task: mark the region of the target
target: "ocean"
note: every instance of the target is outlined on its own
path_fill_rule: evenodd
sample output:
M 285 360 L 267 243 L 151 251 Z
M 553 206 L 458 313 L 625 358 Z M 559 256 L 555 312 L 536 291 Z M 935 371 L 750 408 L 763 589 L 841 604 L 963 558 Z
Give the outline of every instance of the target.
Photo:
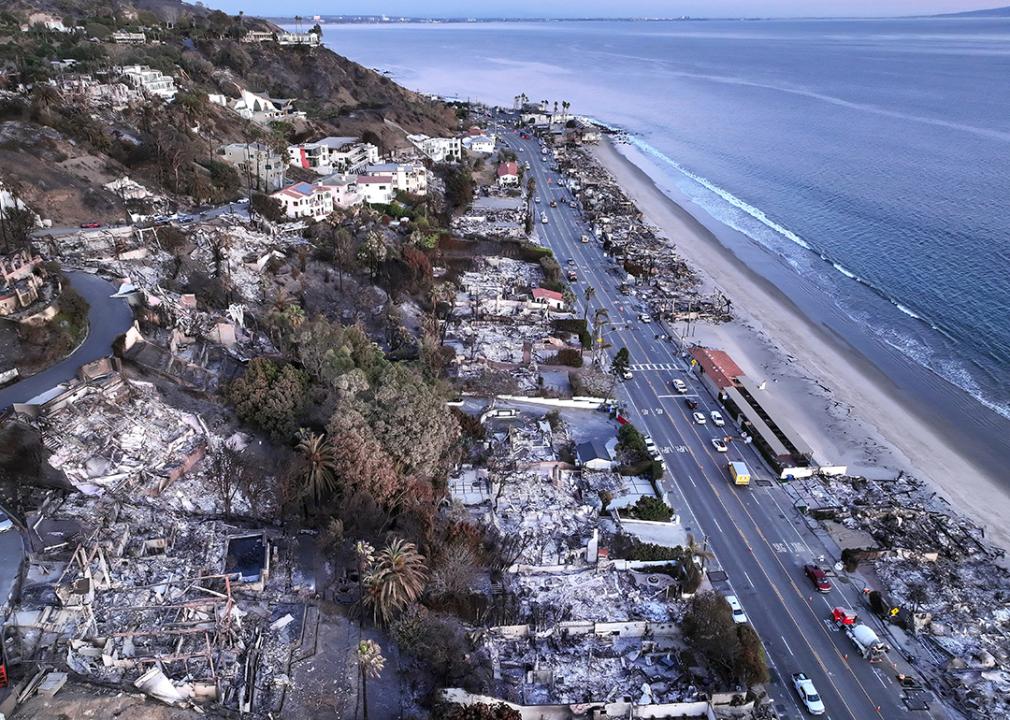
M 742 257 L 759 248 L 768 258 L 769 278 L 788 293 L 791 284 L 815 289 L 837 315 L 828 325 L 898 381 L 909 364 L 921 371 L 920 388 L 940 377 L 957 390 L 959 412 L 1005 448 L 1010 400 L 1010 19 L 904 19 L 900 20 L 480 23 L 397 25 L 325 25 L 324 42 L 334 51 L 382 71 L 414 90 L 511 106 L 515 96 L 571 103 L 571 112 L 626 131 L 629 143 L 621 149 L 677 201 L 687 200 L 717 223 L 742 233 L 753 248 L 738 248 Z M 947 402 L 915 391 L 923 403 Z

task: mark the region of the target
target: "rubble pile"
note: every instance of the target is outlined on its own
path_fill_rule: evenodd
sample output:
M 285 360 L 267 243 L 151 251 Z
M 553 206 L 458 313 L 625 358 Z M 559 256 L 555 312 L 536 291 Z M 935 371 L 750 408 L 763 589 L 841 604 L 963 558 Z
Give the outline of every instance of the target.
M 191 473 L 207 445 L 226 442 L 210 433 L 199 417 L 167 407 L 146 383 L 126 382 L 115 372 L 102 385 L 90 384 L 74 397 L 45 408 L 32 421 L 42 430 L 44 443 L 53 453 L 51 460 L 83 492 L 52 496 L 27 518 L 32 531 L 27 573 L 7 652 L 18 661 L 75 673 L 78 679 L 146 694 L 170 705 L 190 706 L 213 701 L 253 717 L 279 710 L 290 667 L 300 649 L 309 613 L 301 598 L 305 573 L 300 545 L 277 531 L 238 525 L 219 518 L 217 505 L 201 508 L 202 499 L 218 497 L 209 472 Z M 189 474 L 185 492 L 176 481 Z
M 599 637 L 594 635 L 576 636 L 553 634 L 548 636 L 501 643 L 497 650 L 505 699 L 521 704 L 579 703 L 597 701 L 623 701 L 645 704 L 693 701 L 698 696 L 696 690 L 681 679 L 681 669 L 671 638 L 659 637 L 652 639 Z
M 206 447 L 206 430 L 196 416 L 174 409 L 159 402 L 153 387 L 146 383 L 125 380 L 116 372 L 100 384 L 91 384 L 84 387 L 79 398 L 39 417 L 34 421 L 42 431 L 46 447 L 51 450 L 50 465 L 63 473 L 80 492 L 90 495 L 119 491 L 131 485 L 143 485 L 158 494 L 202 458 Z
M 467 212 L 452 219 L 450 228 L 453 232 L 464 238 L 494 238 L 500 240 L 521 240 L 526 238 L 525 225 L 527 214 L 527 205 L 524 193 L 502 189 L 492 185 L 481 187 Z
M 661 235 L 657 229 L 645 223 L 639 210 L 612 176 L 594 159 L 591 149 L 578 146 L 565 146 L 555 149 L 560 169 L 592 228 L 595 237 L 618 263 L 617 273 L 623 281 L 620 288 L 623 293 L 636 296 L 653 315 L 675 321 L 704 319 L 715 323 L 730 320 L 729 303 L 718 293 L 705 296 L 700 289 L 700 280 L 676 251 L 674 243 Z
M 582 471 L 563 459 L 571 450 L 573 413 L 596 414 L 591 409 L 549 418 L 519 413 L 515 408 L 491 406 L 480 417 L 486 433 L 487 468 L 464 467 L 449 483 L 450 494 L 476 521 L 495 528 L 513 554 L 501 579 L 492 578 L 492 591 L 505 596 L 517 624 L 491 627 L 479 632 L 500 683 L 498 694 L 523 705 L 618 700 L 648 704 L 697 698 L 687 676 L 680 677 L 675 654 L 681 649 L 677 624 L 685 610 L 675 578 L 657 568 L 629 569 L 625 561 L 610 561 L 599 546 L 601 530 L 611 534 L 617 530 L 611 518 L 600 516 L 599 490 L 614 490 L 615 494 L 634 495 L 636 483 L 613 472 Z
M 477 258 L 474 269 L 461 275 L 452 315 L 462 321 L 451 325 L 446 335 L 445 345 L 456 350 L 456 376 L 462 380 L 478 378 L 489 368 L 511 371 L 522 389 L 529 390 L 536 387 L 536 363 L 545 363 L 561 349 L 575 346 L 553 334 L 552 319 L 574 317 L 564 301 L 553 307 L 534 298 L 532 291 L 543 281 L 543 274 L 538 265 L 502 257 L 493 256 Z
M 568 621 L 624 622 L 633 621 L 668 622 L 673 614 L 679 617 L 679 610 L 673 606 L 677 598 L 672 577 L 658 573 L 650 574 L 619 570 L 612 564 L 605 563 L 596 566 L 564 571 L 516 573 L 513 580 L 514 588 L 520 602 L 520 617 L 526 618 L 534 629 L 547 630 L 557 623 Z
M 934 687 L 969 718 L 1010 717 L 1010 572 L 996 562 L 1004 553 L 986 543 L 982 529 L 966 518 L 960 516 L 915 478 L 904 475 L 887 482 L 848 477 L 822 478 L 823 485 L 814 489 L 814 497 L 823 504 L 812 511 L 815 518 L 835 522 L 872 540 L 876 546 L 857 550 L 857 555 L 872 562 L 885 607 L 898 609 L 893 619 L 910 633 L 905 649 Z

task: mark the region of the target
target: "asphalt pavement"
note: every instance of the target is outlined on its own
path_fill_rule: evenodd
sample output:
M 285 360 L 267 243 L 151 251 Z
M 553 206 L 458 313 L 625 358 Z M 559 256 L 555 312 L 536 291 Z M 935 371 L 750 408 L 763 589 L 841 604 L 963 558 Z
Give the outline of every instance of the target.
M 635 425 L 652 436 L 663 454 L 667 469 L 663 484 L 688 530 L 716 555 L 707 568 L 717 589 L 737 596 L 765 645 L 774 677 L 768 689 L 782 718 L 806 716 L 789 680 L 793 672 L 805 672 L 814 682 L 826 706 L 825 718 L 890 718 L 928 715 L 906 710 L 894 674 L 913 672 L 893 650 L 890 661 L 873 666 L 855 653 L 853 646 L 828 620 L 832 608 L 841 605 L 855 608 L 872 627 L 862 600 L 862 582 L 844 576 L 834 579 L 834 588 L 827 595 L 816 592 L 801 567 L 827 556 L 825 564 L 833 564 L 829 551 L 795 508 L 789 490 L 778 482 L 754 447 L 743 443 L 735 426 L 714 427 L 709 413 L 721 407 L 689 370 L 677 342 L 662 338 L 672 331 L 657 322 L 641 323 L 637 315 L 648 310 L 636 299 L 616 291 L 623 273 L 597 242 L 580 243 L 580 235 L 590 232 L 579 212 L 568 205 L 572 193 L 559 185 L 559 176 L 541 161 L 540 141 L 508 131 L 501 138 L 517 152 L 521 164 L 528 161 L 542 202 L 535 207 L 537 233 L 566 271 L 568 258 L 574 258 L 578 280 L 571 285 L 582 306 L 586 285 L 597 291 L 590 308 L 606 307 L 612 324 L 606 333 L 613 352 L 625 345 L 630 353 L 633 378 L 623 383 L 618 393 Z M 674 378 L 683 379 L 708 420 L 703 426 L 695 423 L 682 395 L 670 386 Z M 754 478 L 750 487 L 736 488 L 729 480 L 726 465 L 729 460 L 746 461 Z M 735 434 L 728 453 L 717 453 L 710 440 Z M 551 198 L 559 200 L 557 209 L 548 207 Z M 540 213 L 547 213 L 548 223 L 540 223 Z
M 110 354 L 113 340 L 128 329 L 133 321 L 132 312 L 125 300 L 110 297 L 119 289 L 106 280 L 86 272 L 74 271 L 65 273 L 67 279 L 89 304 L 88 322 L 89 326 L 87 337 L 71 355 L 47 369 L 0 389 L 0 412 L 14 403 L 26 401 L 75 376 L 78 369 L 83 365 Z

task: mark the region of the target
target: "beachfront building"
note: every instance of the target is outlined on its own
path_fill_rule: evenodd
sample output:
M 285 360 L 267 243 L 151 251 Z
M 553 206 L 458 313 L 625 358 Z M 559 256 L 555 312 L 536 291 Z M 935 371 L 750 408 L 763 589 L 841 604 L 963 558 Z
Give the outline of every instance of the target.
M 323 219 L 330 215 L 333 211 L 333 193 L 329 186 L 300 182 L 272 194 L 273 198 L 280 202 L 287 216 L 293 220 L 306 219 L 315 221 Z
M 462 139 L 462 143 L 465 149 L 470 153 L 483 154 L 493 154 L 496 146 L 496 138 L 492 135 L 480 134 L 478 135 L 468 135 Z
M 119 72 L 126 83 L 148 96 L 160 97 L 167 102 L 173 101 L 177 92 L 173 78 L 164 74 L 160 71 L 144 65 L 132 65 L 119 68 Z
M 391 176 L 393 180 L 394 191 L 404 192 L 414 195 L 427 195 L 427 169 L 419 162 L 410 162 L 408 163 L 381 163 L 367 166 L 361 174 L 369 176 Z
M 394 177 L 387 175 L 363 175 L 358 177 L 357 182 L 363 193 L 365 202 L 369 204 L 389 204 L 394 198 L 395 193 L 394 184 Z
M 331 194 L 333 207 L 344 209 L 360 204 L 365 200 L 363 189 L 358 183 L 358 177 L 350 174 L 334 174 L 320 180 L 315 184 L 328 188 Z
M 817 469 L 813 467 L 813 451 L 794 428 L 784 419 L 784 413 L 769 395 L 763 383 L 753 382 L 725 351 L 696 346 L 689 349 L 692 369 L 709 389 L 720 399 L 732 421 L 752 438 L 754 444 L 784 478 L 810 475 Z
M 223 161 L 236 168 L 242 181 L 247 188 L 262 192 L 273 192 L 283 187 L 287 165 L 281 156 L 262 143 L 233 143 L 222 146 L 217 152 Z
M 377 163 L 379 159 L 379 151 L 375 145 L 362 142 L 357 137 L 327 137 L 314 142 L 289 146 L 288 151 L 290 164 L 314 171 L 321 175 L 328 175 L 336 173 L 358 173 L 368 165 Z
M 514 161 L 500 163 L 497 169 L 497 179 L 500 187 L 517 187 L 520 183 L 518 164 Z
M 544 288 L 537 287 L 532 290 L 533 302 L 535 305 L 542 306 L 552 310 L 560 311 L 565 309 L 565 301 L 562 293 Z
M 457 137 L 431 137 L 423 134 L 407 135 L 408 141 L 428 158 L 435 162 L 448 162 L 459 161 L 462 157 L 462 140 Z

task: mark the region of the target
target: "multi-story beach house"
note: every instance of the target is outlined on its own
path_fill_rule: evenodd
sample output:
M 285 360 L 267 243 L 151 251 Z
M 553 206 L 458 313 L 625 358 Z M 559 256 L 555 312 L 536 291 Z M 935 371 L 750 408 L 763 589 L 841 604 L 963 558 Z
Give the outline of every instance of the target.
M 367 166 L 360 174 L 370 176 L 391 176 L 393 180 L 394 191 L 400 191 L 416 195 L 425 195 L 427 191 L 427 170 L 419 161 L 409 163 L 384 163 Z
M 263 143 L 235 143 L 224 145 L 217 152 L 223 161 L 236 168 L 243 184 L 248 188 L 263 192 L 273 192 L 284 186 L 287 164 L 282 157 Z
M 335 173 L 358 173 L 368 165 L 377 163 L 379 159 L 378 148 L 372 144 L 362 142 L 357 137 L 327 137 L 314 142 L 289 146 L 288 151 L 290 165 L 312 170 L 321 175 L 329 175 Z
M 132 65 L 119 68 L 119 71 L 126 82 L 133 87 L 146 95 L 160 97 L 168 103 L 173 100 L 177 92 L 173 78 L 164 74 L 160 71 L 143 65 Z
M 331 193 L 334 208 L 347 208 L 362 203 L 365 198 L 364 192 L 358 181 L 358 176 L 347 174 L 335 174 L 320 180 L 315 184 L 328 188 Z
M 300 182 L 272 194 L 271 197 L 279 201 L 286 215 L 290 218 L 296 220 L 301 219 L 320 220 L 330 215 L 334 210 L 333 197 L 333 192 L 329 186 Z
M 496 145 L 496 140 L 494 136 L 483 134 L 478 135 L 468 135 L 462 139 L 462 145 L 468 152 L 482 154 L 490 154 L 494 153 Z
M 407 140 L 426 156 L 435 162 L 444 162 L 459 161 L 462 157 L 462 143 L 459 137 L 444 137 L 434 138 L 423 134 L 407 135 Z
M 388 204 L 393 200 L 395 192 L 394 183 L 394 177 L 387 175 L 363 175 L 358 177 L 357 182 L 363 193 L 365 202 L 372 204 Z

